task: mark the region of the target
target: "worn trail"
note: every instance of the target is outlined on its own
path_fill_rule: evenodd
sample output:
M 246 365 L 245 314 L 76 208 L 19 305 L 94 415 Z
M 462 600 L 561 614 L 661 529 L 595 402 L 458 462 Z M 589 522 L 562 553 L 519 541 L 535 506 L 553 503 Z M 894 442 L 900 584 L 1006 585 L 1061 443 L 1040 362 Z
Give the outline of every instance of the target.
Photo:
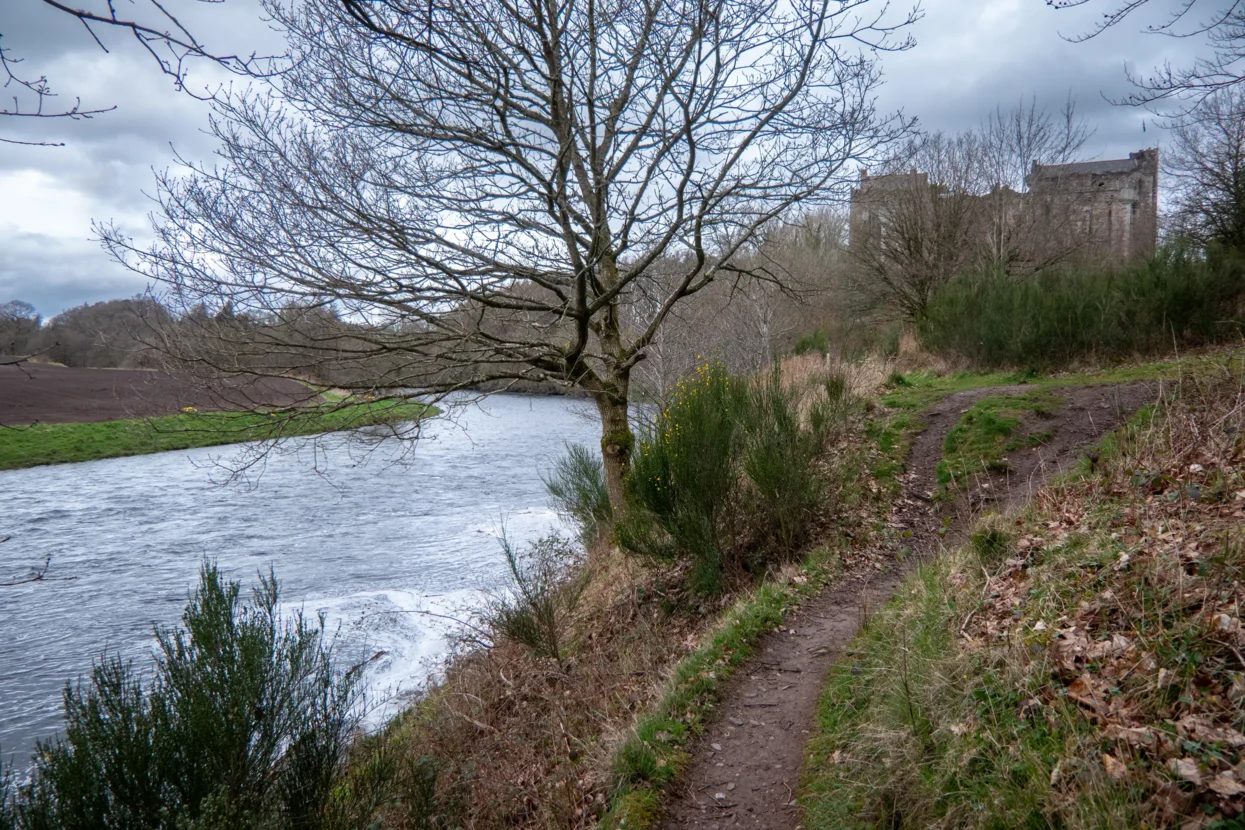
M 802 816 L 796 798 L 808 741 L 827 670 L 843 655 L 864 618 L 891 596 L 918 559 L 936 556 L 944 539 L 938 535 L 943 516 L 931 498 L 945 435 L 976 400 L 987 395 L 1024 393 L 1032 386 L 984 388 L 949 396 L 922 416 L 926 426 L 910 453 L 901 496 L 894 503 L 890 524 L 897 538 L 881 551 L 881 569 L 823 592 L 789 617 L 782 628 L 763 637 L 755 653 L 728 684 L 716 715 L 691 748 L 692 757 L 681 786 L 667 801 L 666 828 L 723 828 L 742 827 L 791 830 L 800 826 Z M 1070 466 L 1084 448 L 1154 398 L 1154 389 L 1145 384 L 1053 389 L 1066 403 L 1043 424 L 1054 436 L 1045 446 L 1013 454 L 1010 471 L 970 493 L 969 505 L 1002 509 L 1022 502 L 1053 474 Z

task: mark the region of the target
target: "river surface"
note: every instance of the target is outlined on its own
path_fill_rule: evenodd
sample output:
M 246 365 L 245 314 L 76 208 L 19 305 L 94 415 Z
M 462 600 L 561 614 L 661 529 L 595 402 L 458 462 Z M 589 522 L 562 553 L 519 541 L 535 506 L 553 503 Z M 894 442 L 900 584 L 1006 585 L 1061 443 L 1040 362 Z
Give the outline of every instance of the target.
M 325 612 L 343 663 L 376 656 L 367 673 L 370 692 L 373 722 L 396 710 L 448 651 L 446 623 L 420 610 L 453 616 L 505 582 L 505 568 L 497 537 L 502 526 L 512 540 L 530 540 L 559 526 L 540 479 L 568 440 L 594 445 L 600 435 L 591 403 L 564 398 L 494 395 L 479 403 L 448 408 L 452 416 L 427 422 L 414 449 L 392 439 L 366 445 L 339 435 L 290 443 L 251 471 L 249 484 L 222 485 L 225 469 L 216 463 L 237 458 L 238 448 L 222 447 L 0 472 L 0 540 L 0 582 L 22 576 L 51 556 L 49 580 L 0 589 L 0 756 L 23 768 L 37 739 L 53 736 L 61 726 L 61 692 L 66 681 L 89 673 L 93 660 L 115 652 L 147 667 L 154 642 L 152 626 L 177 623 L 205 556 L 216 560 L 228 577 L 249 586 L 272 566 L 282 586 L 282 607 Z

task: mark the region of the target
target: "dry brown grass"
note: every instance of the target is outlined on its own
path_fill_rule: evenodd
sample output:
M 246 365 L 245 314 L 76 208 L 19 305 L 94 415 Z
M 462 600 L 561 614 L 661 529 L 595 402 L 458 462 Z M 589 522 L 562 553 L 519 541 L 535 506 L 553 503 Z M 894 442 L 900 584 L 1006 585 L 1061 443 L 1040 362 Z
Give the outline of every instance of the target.
M 606 804 L 607 763 L 613 744 L 655 695 L 671 665 L 687 653 L 731 596 L 724 597 L 707 606 L 682 594 L 682 575 L 673 569 L 644 566 L 603 544 L 590 557 L 588 581 L 568 628 L 569 665 L 565 670 L 554 661 L 537 658 L 519 644 L 505 641 L 455 658 L 443 679 L 426 698 L 387 730 L 385 738 L 405 753 L 434 759 L 439 770 L 437 791 L 445 826 L 555 828 L 591 827 Z M 423 827 L 425 804 L 414 803 L 389 809 L 384 827 Z

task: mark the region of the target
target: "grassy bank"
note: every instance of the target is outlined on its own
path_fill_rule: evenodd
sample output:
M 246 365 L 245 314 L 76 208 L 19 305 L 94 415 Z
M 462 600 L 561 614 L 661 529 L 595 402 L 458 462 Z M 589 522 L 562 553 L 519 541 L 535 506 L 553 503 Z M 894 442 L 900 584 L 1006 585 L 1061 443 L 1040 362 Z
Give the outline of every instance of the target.
M 1099 462 L 1044 490 L 1024 516 L 983 519 L 963 550 L 921 570 L 870 624 L 829 679 L 809 753 L 803 799 L 809 828 L 874 827 L 1239 827 L 1245 802 L 1245 669 L 1240 610 L 1245 557 L 1240 531 L 1245 514 L 1245 443 L 1240 432 L 1244 362 L 1226 358 L 1183 376 L 1173 397 L 1143 412 L 1101 448 Z
M 416 403 L 368 402 L 355 405 L 315 407 L 276 412 L 188 412 L 162 417 L 90 423 L 38 424 L 31 426 L 0 428 L 0 470 L 128 456 L 227 444 L 262 441 L 414 420 L 436 412 Z
M 513 555 L 514 589 L 489 604 L 473 628 L 467 650 L 453 659 L 434 688 L 360 754 L 363 769 L 375 753 L 419 766 L 426 772 L 424 795 L 392 805 L 384 814 L 384 827 L 643 827 L 656 817 L 664 790 L 680 772 L 687 742 L 702 729 L 728 676 L 787 612 L 839 571 L 837 527 L 857 508 L 859 469 L 867 465 L 860 452 L 859 406 L 823 375 L 792 372 L 750 379 L 728 377 L 716 367 L 706 367 L 680 386 L 651 429 L 638 436 L 627 530 L 617 538 L 631 540 L 636 547 L 600 540 L 577 560 L 564 543 L 541 542 Z M 562 510 L 591 537 L 608 508 L 596 453 L 575 451 L 551 473 Z M 787 503 L 786 524 L 763 506 L 781 496 Z M 573 565 L 559 578 L 544 567 L 550 560 Z M 788 470 L 786 482 L 771 474 L 777 468 Z

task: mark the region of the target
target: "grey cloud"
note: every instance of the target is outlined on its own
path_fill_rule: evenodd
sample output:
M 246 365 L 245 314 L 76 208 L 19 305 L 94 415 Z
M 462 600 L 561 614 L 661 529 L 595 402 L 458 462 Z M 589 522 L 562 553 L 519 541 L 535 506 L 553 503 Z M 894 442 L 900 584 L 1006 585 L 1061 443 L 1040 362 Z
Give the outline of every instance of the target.
M 887 83 L 880 100 L 890 108 L 902 107 L 929 129 L 956 131 L 973 127 L 998 106 L 1010 106 L 1029 94 L 1056 110 L 1070 92 L 1077 100 L 1078 110 L 1098 131 L 1087 148 L 1088 155 L 1113 156 L 1160 143 L 1163 137 L 1152 115 L 1129 107 L 1115 106 L 1106 99 L 1125 97 L 1131 89 L 1125 74 L 1125 65 L 1144 72 L 1168 59 L 1178 64 L 1190 61 L 1201 42 L 1139 34 L 1154 17 L 1138 16 L 1092 40 L 1076 44 L 1062 37 L 1089 31 L 1097 17 L 1112 0 L 1104 0 L 1065 12 L 1053 11 L 1040 0 L 998 0 L 992 3 L 967 3 L 960 0 L 932 0 L 926 3 L 927 17 L 915 28 L 918 44 L 914 51 L 885 57 Z
M 94 244 L 84 240 L 77 244 L 67 245 L 64 238 L 41 234 L 16 234 L 0 239 L 0 303 L 13 299 L 20 299 L 32 303 L 45 318 L 82 303 L 132 296 L 143 292 L 148 287 L 144 280 L 111 261 Z

